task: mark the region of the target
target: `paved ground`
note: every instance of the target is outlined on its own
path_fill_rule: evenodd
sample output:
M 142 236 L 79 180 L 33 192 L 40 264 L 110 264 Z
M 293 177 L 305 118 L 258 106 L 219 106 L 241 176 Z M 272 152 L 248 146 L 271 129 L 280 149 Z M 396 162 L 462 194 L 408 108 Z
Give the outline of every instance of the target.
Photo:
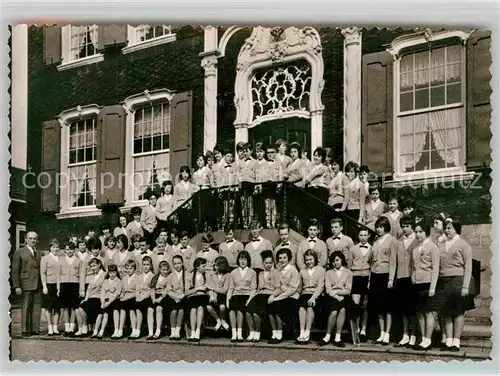
M 171 362 L 184 361 L 189 362 L 204 361 L 217 362 L 232 361 L 236 362 L 247 361 L 256 361 L 260 362 L 273 361 L 300 361 L 317 362 L 322 361 L 339 362 L 348 360 L 352 362 L 371 361 L 415 361 L 426 362 L 440 360 L 455 360 L 461 358 L 443 358 L 438 356 L 413 354 L 380 353 L 364 351 L 331 351 L 314 349 L 282 348 L 231 346 L 225 346 L 210 344 L 193 345 L 185 343 L 163 343 L 96 341 L 92 340 L 80 341 L 25 339 L 16 339 L 12 340 L 11 356 L 12 360 L 27 361 L 33 360 L 56 361 L 64 360 L 71 361 L 85 360 L 100 361 L 110 360 L 116 362 L 123 360 L 149 362 L 158 361 Z

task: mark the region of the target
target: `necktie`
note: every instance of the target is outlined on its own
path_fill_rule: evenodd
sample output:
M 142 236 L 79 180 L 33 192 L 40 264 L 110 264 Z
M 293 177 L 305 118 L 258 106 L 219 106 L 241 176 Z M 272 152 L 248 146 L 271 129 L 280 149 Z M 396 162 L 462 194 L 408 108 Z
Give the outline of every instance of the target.
M 340 240 L 340 237 L 338 236 L 334 237 L 333 236 L 333 240 Z
M 315 243 L 316 241 L 316 239 L 309 239 L 308 242 L 312 242 Z
M 259 239 L 253 239 L 252 242 L 258 242 L 261 240 Z
M 368 246 L 366 245 L 360 245 L 360 248 L 368 248 Z
M 36 260 L 37 257 L 37 253 L 35 248 L 33 246 L 32 251 L 33 249 L 33 255 Z

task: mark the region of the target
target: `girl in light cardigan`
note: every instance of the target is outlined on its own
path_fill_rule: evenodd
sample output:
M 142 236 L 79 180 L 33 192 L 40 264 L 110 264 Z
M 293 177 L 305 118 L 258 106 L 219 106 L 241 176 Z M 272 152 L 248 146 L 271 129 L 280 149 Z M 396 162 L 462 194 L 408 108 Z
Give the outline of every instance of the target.
M 42 257 L 40 267 L 40 276 L 43 289 L 42 304 L 42 308 L 44 308 L 48 326 L 48 334 L 50 336 L 59 334 L 57 326 L 59 319 L 59 305 L 60 283 L 60 263 L 58 253 L 59 255 L 59 242 L 55 239 L 49 243 L 49 253 Z
M 80 277 L 79 275 L 82 262 L 79 257 L 75 256 L 75 248 L 72 243 L 68 243 L 65 248 L 65 255 L 59 256 L 60 270 L 59 268 L 60 278 L 60 297 L 61 314 L 65 323 L 65 336 L 71 336 L 74 334 L 75 320 L 76 320 L 75 311 L 79 304 L 79 285 Z
M 472 299 L 470 290 L 472 274 L 472 251 L 469 243 L 460 237 L 461 231 L 461 224 L 456 220 L 450 218 L 445 221 L 445 233 L 448 239 L 439 245 L 440 253 L 440 268 L 438 284 L 438 298 L 440 302 L 440 313 L 444 320 L 447 340 L 443 349 L 447 351 L 459 351 L 460 347 L 460 338 L 463 330 L 464 322 L 464 313 L 469 307 L 470 302 L 468 300 Z
M 324 268 L 318 265 L 318 254 L 313 250 L 307 250 L 304 254 L 304 263 L 307 267 L 301 270 L 300 273 L 302 290 L 298 301 L 299 303 L 299 314 L 300 334 L 296 341 L 297 344 L 305 344 L 309 343 L 311 329 L 315 316 L 315 311 L 318 306 L 318 299 L 323 294 L 325 279 L 325 272 Z
M 415 226 L 415 231 L 416 237 L 419 242 L 418 247 L 414 248 L 412 252 L 412 272 L 411 277 L 416 295 L 416 308 L 422 339 L 417 348 L 421 350 L 427 350 L 431 348 L 431 340 L 434 327 L 434 314 L 437 310 L 436 287 L 438 279 L 439 271 L 440 253 L 438 247 L 429 239 L 430 231 L 430 225 L 419 221 Z
M 243 342 L 243 337 L 242 332 L 244 313 L 246 313 L 250 334 L 247 340 L 253 340 L 255 333 L 253 326 L 253 320 L 251 316 L 247 311 L 247 307 L 249 303 L 256 294 L 257 286 L 257 276 L 255 271 L 251 267 L 251 259 L 248 251 L 242 251 L 238 254 L 237 263 L 238 267 L 230 273 L 229 285 L 226 304 L 230 311 L 229 315 L 232 332 L 231 342 Z
M 336 332 L 334 340 L 335 347 L 345 347 L 340 335 L 345 322 L 346 310 L 349 305 L 353 276 L 351 271 L 347 267 L 347 263 L 344 254 L 340 251 L 334 251 L 329 258 L 329 264 L 330 268 L 325 275 L 325 288 L 327 296 L 326 300 L 329 314 L 327 329 L 325 336 L 321 341 L 319 345 L 324 346 L 330 342 L 332 330 L 335 326 Z

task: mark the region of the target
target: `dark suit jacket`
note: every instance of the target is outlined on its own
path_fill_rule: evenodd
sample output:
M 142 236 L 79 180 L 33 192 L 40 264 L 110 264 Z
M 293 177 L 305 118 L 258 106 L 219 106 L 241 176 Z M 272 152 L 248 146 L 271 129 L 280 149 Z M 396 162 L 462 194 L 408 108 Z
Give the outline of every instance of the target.
M 34 257 L 29 249 L 25 246 L 24 246 L 14 252 L 12 264 L 12 280 L 14 288 L 20 288 L 24 291 L 31 291 L 39 289 L 41 285 L 40 274 L 40 268 L 41 254 L 40 250 L 37 250 L 37 258 Z

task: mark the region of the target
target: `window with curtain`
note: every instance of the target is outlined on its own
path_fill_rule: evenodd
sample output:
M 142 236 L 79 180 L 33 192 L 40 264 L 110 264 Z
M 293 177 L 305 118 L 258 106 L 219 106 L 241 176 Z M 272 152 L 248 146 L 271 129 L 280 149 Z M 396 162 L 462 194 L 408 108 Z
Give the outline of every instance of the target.
M 463 46 L 458 44 L 452 44 L 405 54 L 400 58 L 399 65 L 399 104 L 397 123 L 397 129 L 399 161 L 399 173 L 409 173 L 421 171 L 462 167 L 463 139 L 465 120 L 465 99 L 463 95 L 465 71 L 464 67 L 465 51 Z
M 70 124 L 69 153 L 68 169 L 70 189 L 69 192 L 69 199 L 70 207 L 86 207 L 95 205 L 96 201 L 96 167 L 97 155 L 96 124 L 97 118 L 93 117 L 76 121 Z
M 148 192 L 160 188 L 163 181 L 171 179 L 169 171 L 169 145 L 170 125 L 171 115 L 169 103 L 159 103 L 136 109 L 134 113 L 133 138 L 133 152 L 132 157 L 133 161 L 134 183 L 133 191 L 135 200 L 139 201 L 145 199 Z
M 72 61 L 92 56 L 97 54 L 98 30 L 98 25 L 84 25 L 82 26 L 71 26 L 71 39 L 70 48 L 71 52 L 70 56 Z
M 172 30 L 171 26 L 167 25 L 141 25 L 135 28 L 136 38 L 135 37 L 136 43 L 143 42 L 149 40 L 172 34 Z

